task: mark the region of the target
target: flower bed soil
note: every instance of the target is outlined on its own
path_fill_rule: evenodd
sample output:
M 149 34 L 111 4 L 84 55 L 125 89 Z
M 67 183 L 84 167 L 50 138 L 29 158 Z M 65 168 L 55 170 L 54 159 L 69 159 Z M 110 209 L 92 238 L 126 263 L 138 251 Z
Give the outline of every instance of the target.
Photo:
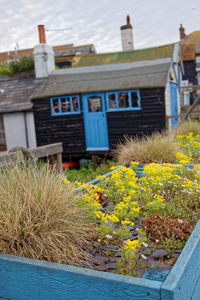
M 135 226 L 130 225 L 126 228 L 131 231 L 129 236 L 123 239 L 124 241 L 129 240 L 138 240 L 138 229 L 144 228 L 146 232 L 153 237 L 147 243 L 143 243 L 136 255 L 136 266 L 133 276 L 142 277 L 145 273 L 147 269 L 171 270 L 177 259 L 181 253 L 181 249 L 174 249 L 173 251 L 169 251 L 166 247 L 160 246 L 158 238 L 159 238 L 158 231 L 162 232 L 163 236 L 168 236 L 169 231 L 175 235 L 177 239 L 181 238 L 183 235 L 187 239 L 191 232 L 191 225 L 189 222 L 177 219 L 168 219 L 156 213 L 143 221 L 142 218 L 138 218 L 135 222 Z M 117 261 L 121 258 L 122 254 L 120 250 L 124 244 L 119 239 L 115 239 L 108 236 L 107 241 L 94 241 L 86 251 L 92 258 L 88 265 L 94 270 L 117 273 Z M 107 204 L 105 202 L 105 210 Z
M 97 219 L 97 229 L 98 233 L 96 238 L 86 250 L 87 255 L 91 256 L 90 267 L 95 270 L 107 272 L 113 272 L 140 277 L 144 275 L 147 269 L 152 268 L 162 270 L 169 270 L 173 267 L 193 229 L 200 215 L 199 191 L 199 175 L 200 167 L 196 166 L 194 170 L 188 170 L 182 165 L 175 165 L 165 164 L 162 166 L 156 164 L 148 165 L 144 170 L 145 177 L 141 180 L 136 177 L 136 172 L 142 169 L 137 167 L 137 164 L 133 163 L 133 170 L 122 166 L 108 176 L 100 176 L 99 182 L 99 186 L 88 184 L 82 186 L 89 193 L 83 195 L 83 200 L 93 207 L 93 212 Z M 124 205 L 128 202 L 127 208 L 124 215 Z M 174 204 L 179 198 L 181 199 L 179 204 Z M 168 216 L 165 212 L 166 208 L 170 213 Z M 163 181 L 166 181 L 166 186 L 163 187 Z M 146 202 L 142 199 L 147 196 Z M 190 198 L 184 199 L 189 194 Z M 172 213 L 169 208 L 172 205 Z M 123 228 L 123 232 L 119 233 Z M 111 193 L 109 189 L 111 186 Z

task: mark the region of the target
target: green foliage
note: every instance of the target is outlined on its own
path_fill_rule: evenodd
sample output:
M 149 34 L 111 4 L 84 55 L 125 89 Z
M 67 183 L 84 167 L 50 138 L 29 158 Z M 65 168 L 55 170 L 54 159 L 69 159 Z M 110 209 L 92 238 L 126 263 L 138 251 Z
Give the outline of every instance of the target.
M 15 73 L 22 72 L 26 72 L 31 70 L 34 69 L 34 62 L 32 56 L 22 56 L 24 57 L 20 57 L 18 60 L 14 60 L 9 63 L 9 65 L 10 69 L 13 74 Z
M 102 239 L 104 239 L 108 233 L 109 235 L 113 233 L 112 232 L 113 228 L 110 226 L 104 223 L 102 223 L 101 226 L 97 227 L 96 226 L 96 230 L 99 234 L 99 238 Z
M 8 75 L 12 75 L 12 73 L 10 69 L 8 64 L 1 64 L 0 67 L 0 76 Z
M 188 240 L 182 239 L 168 238 L 164 238 L 166 239 L 162 240 L 161 248 L 165 247 L 168 251 L 173 253 L 174 250 L 182 250 L 184 247 L 187 241 Z
M 34 69 L 34 64 L 33 57 L 31 56 L 24 56 L 17 59 L 16 59 L 12 61 L 9 63 L 1 63 L 0 66 L 0 74 L 1 76 L 6 75 L 12 76 L 16 73 L 22 72 L 26 72 L 30 71 Z
M 65 171 L 65 175 L 69 181 L 73 181 L 77 180 L 83 182 L 88 182 L 94 179 L 99 175 L 104 174 L 110 171 L 110 167 L 115 165 L 115 162 L 111 161 L 108 161 L 95 168 L 94 163 L 93 165 L 92 161 L 87 165 L 89 166 L 82 166 L 79 170 L 75 169 L 70 169 L 72 170 L 66 169 Z

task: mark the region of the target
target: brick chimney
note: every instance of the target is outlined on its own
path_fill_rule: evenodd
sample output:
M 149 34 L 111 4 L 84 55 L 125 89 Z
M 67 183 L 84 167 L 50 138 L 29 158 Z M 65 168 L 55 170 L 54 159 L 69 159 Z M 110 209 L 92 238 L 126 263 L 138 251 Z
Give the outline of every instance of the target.
M 33 55 L 34 55 L 35 74 L 36 78 L 39 78 L 48 77 L 48 74 L 55 70 L 55 63 L 54 52 L 52 47 L 46 44 L 45 29 L 44 25 L 38 25 L 39 40 L 39 44 L 34 47 Z
M 123 51 L 129 50 L 133 50 L 134 48 L 133 42 L 132 25 L 130 23 L 130 18 L 128 14 L 127 16 L 127 23 L 128 24 L 121 26 L 120 30 L 121 29 L 122 48 Z
M 180 40 L 184 39 L 186 35 L 185 33 L 185 29 L 182 25 L 181 23 L 179 28 L 180 36 Z
M 45 45 L 46 43 L 45 29 L 44 25 L 38 25 L 39 40 L 39 43 L 42 44 L 44 43 Z

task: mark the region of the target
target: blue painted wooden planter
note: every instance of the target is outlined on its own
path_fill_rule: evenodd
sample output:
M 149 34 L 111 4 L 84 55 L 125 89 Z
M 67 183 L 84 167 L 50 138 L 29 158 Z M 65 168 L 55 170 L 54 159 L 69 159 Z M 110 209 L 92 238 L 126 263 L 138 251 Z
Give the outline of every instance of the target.
M 0 299 L 21 300 L 93 300 L 91 299 L 100 300 L 168 300 L 200 300 L 200 261 L 199 257 L 200 249 L 200 220 L 195 228 L 182 252 L 173 268 L 168 274 L 164 281 L 158 278 L 154 279 L 147 279 L 102 272 L 65 265 L 50 263 L 7 255 L 0 255 Z
M 200 221 L 199 221 L 196 226 L 176 263 L 167 276 L 163 278 L 157 272 L 147 272 L 145 278 L 139 278 L 109 273 L 102 272 L 65 265 L 51 263 L 8 255 L 0 255 L 0 299 L 21 300 L 90 300 L 152 300 L 200 300 Z

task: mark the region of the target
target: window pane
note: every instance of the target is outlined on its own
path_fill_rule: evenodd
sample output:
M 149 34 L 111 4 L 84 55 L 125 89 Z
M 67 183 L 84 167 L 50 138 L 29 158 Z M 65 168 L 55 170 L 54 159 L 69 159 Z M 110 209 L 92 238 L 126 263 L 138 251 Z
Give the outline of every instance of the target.
M 90 96 L 92 97 L 88 97 L 88 111 L 91 112 L 101 112 L 102 110 L 102 100 L 101 102 L 102 98 L 99 96 Z
M 118 108 L 127 108 L 129 107 L 128 98 L 128 93 L 119 93 L 118 96 Z
M 4 128 L 3 119 L 3 115 L 0 115 L 0 151 L 6 151 L 6 144 L 5 135 Z
M 61 98 L 61 111 L 62 113 L 69 112 L 71 111 L 70 106 L 70 98 L 68 97 L 64 98 Z
M 109 109 L 116 109 L 115 94 L 110 94 L 108 95 L 109 101 Z
M 138 96 L 137 92 L 131 92 L 131 106 L 134 107 L 138 107 Z
M 78 97 L 72 97 L 72 112 L 78 112 L 79 110 L 78 101 Z
M 55 114 L 59 113 L 59 100 L 58 99 L 54 99 L 53 102 L 53 113 Z

